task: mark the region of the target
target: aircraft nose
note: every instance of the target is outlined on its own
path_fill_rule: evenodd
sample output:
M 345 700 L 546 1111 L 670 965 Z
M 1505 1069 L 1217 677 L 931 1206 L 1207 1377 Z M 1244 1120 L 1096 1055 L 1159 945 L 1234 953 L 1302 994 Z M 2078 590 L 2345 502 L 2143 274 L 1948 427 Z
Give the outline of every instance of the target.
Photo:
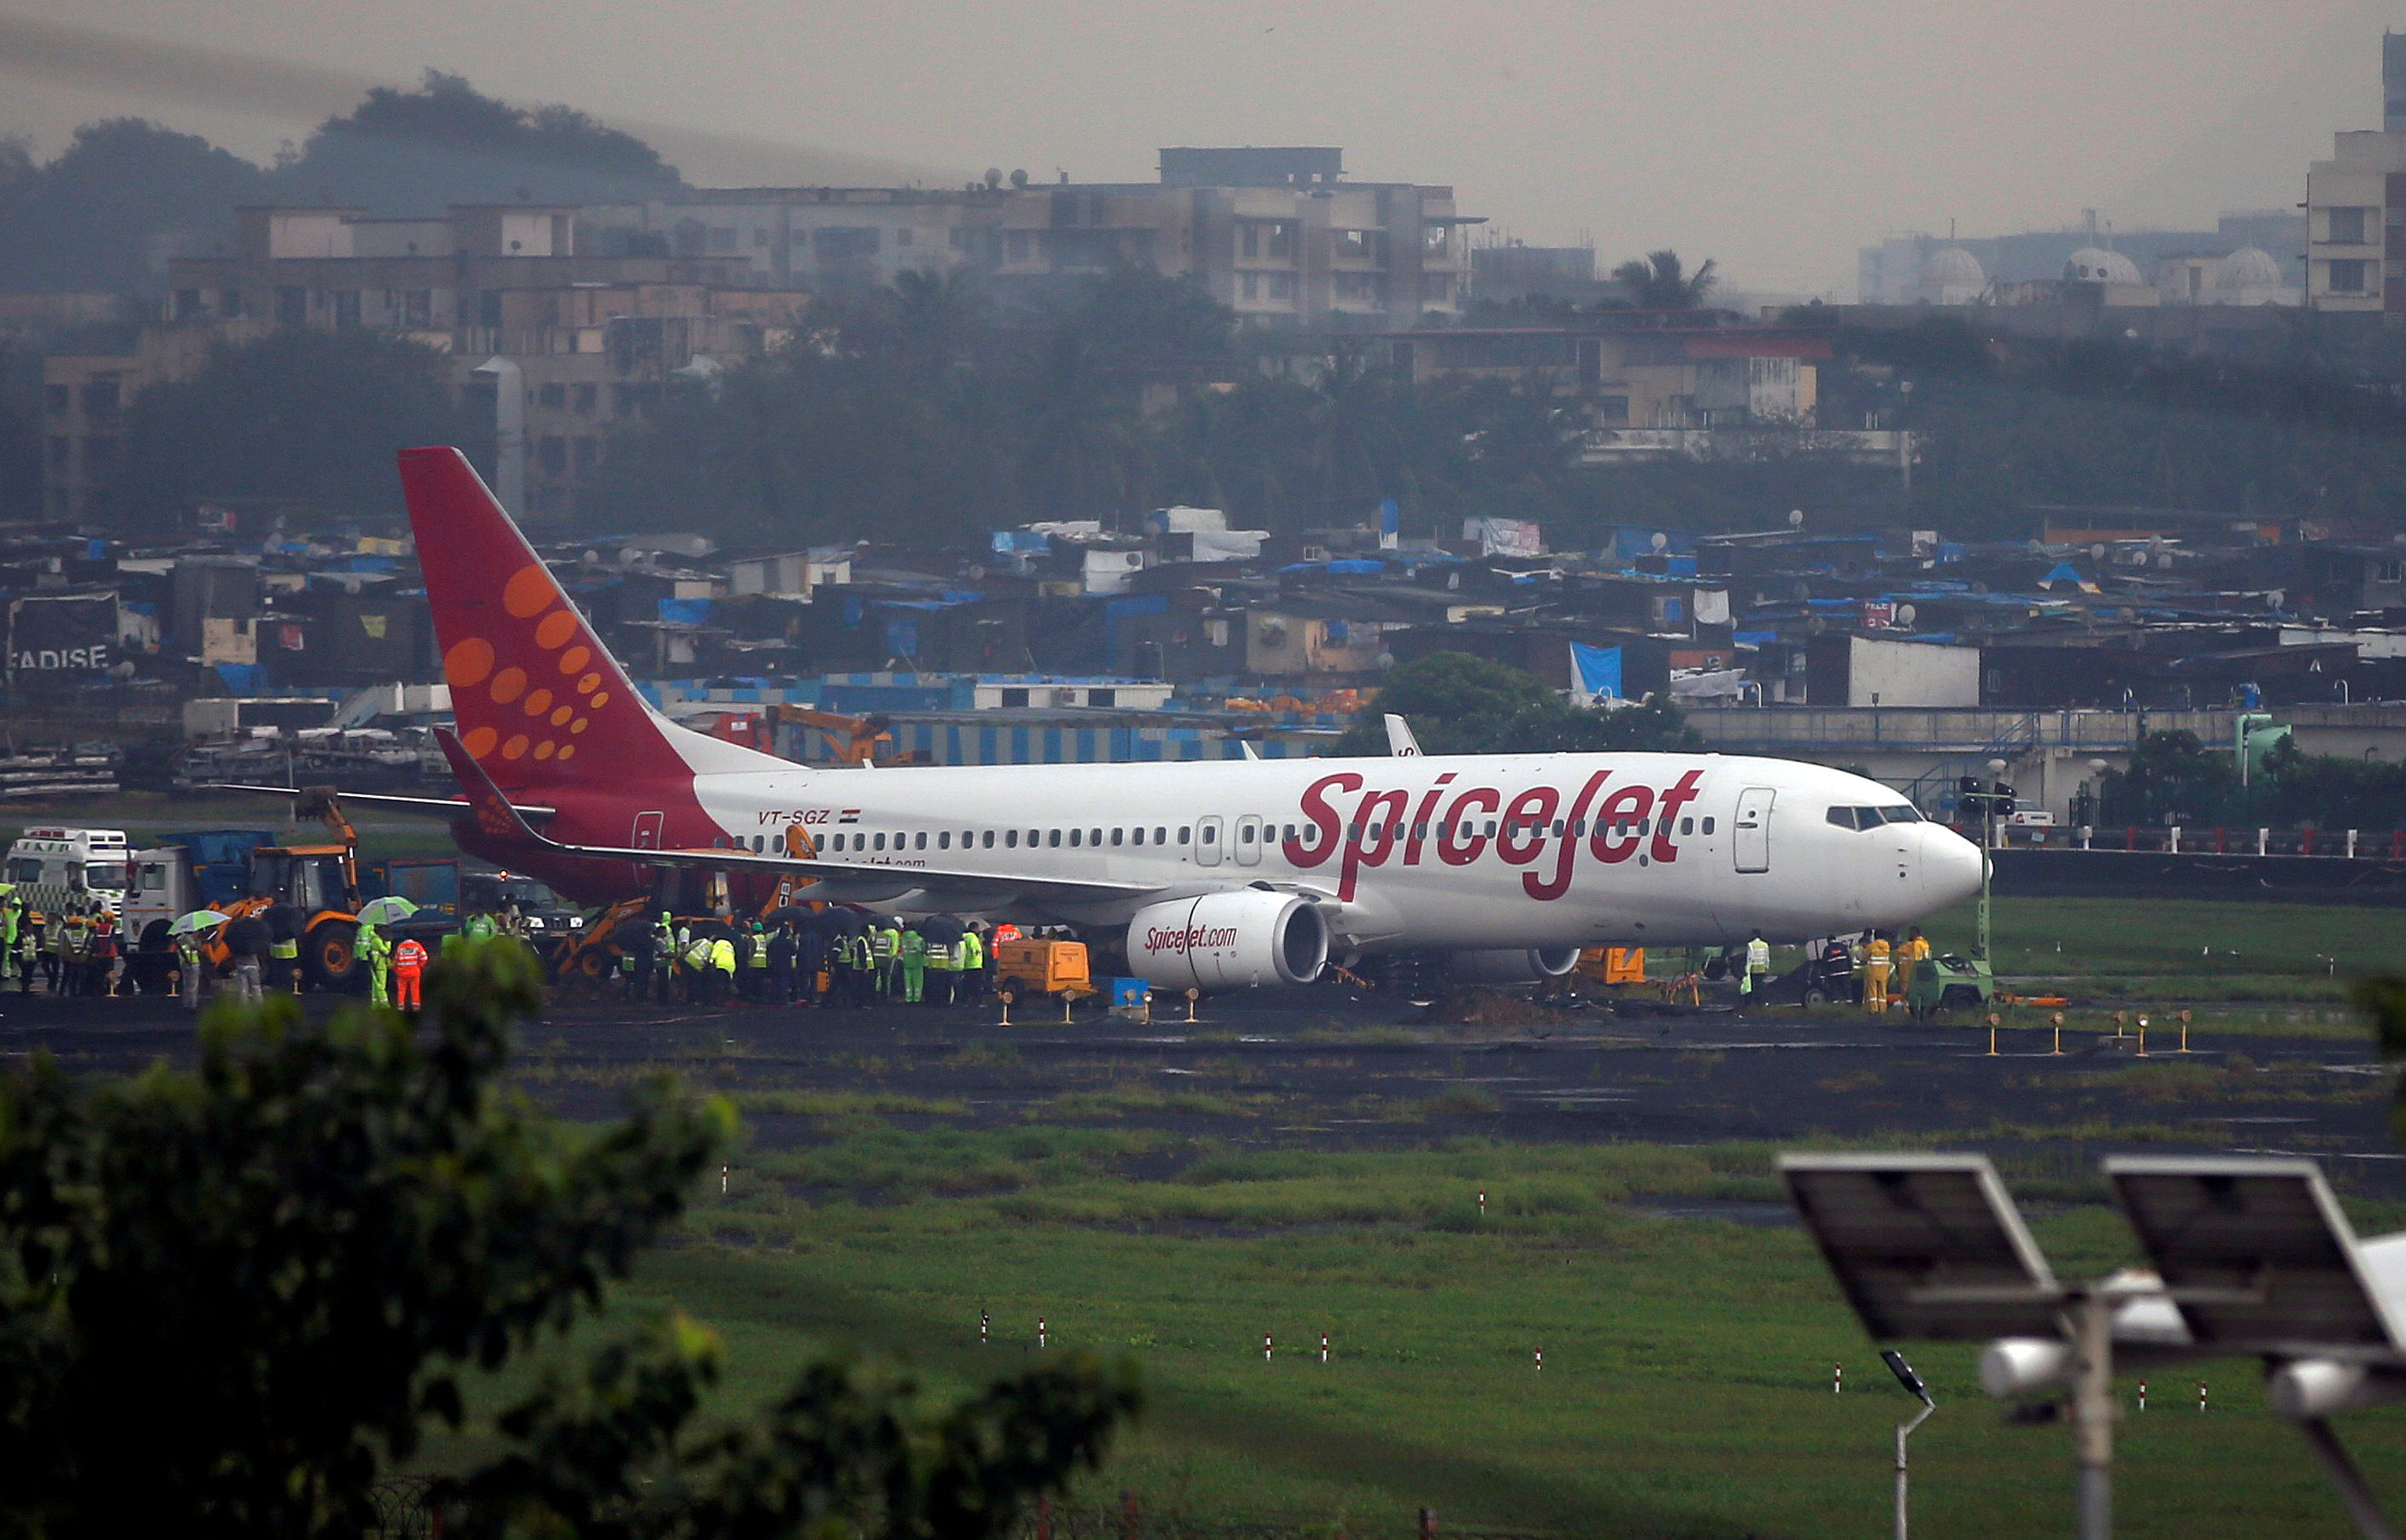
M 1925 897 L 1935 908 L 1946 907 L 1977 896 L 1983 881 L 1984 855 L 1977 844 L 1937 824 L 1924 824 L 1920 864 Z

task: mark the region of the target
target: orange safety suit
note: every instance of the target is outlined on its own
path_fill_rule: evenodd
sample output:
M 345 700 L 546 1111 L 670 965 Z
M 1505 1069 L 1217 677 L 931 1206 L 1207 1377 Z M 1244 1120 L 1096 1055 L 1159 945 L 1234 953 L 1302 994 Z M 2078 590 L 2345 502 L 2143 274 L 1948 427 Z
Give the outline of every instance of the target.
M 403 940 L 393 951 L 394 1003 L 397 1008 L 407 1010 L 421 1010 L 421 975 L 430 958 L 426 947 L 415 937 Z

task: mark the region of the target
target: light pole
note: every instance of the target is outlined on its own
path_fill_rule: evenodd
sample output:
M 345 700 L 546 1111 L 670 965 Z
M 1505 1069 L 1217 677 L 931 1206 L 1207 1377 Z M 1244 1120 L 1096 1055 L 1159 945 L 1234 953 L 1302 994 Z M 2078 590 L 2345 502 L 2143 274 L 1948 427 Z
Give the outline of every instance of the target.
M 1922 1404 L 1922 1409 L 1909 1420 L 1895 1429 L 1895 1540 L 1908 1540 L 1908 1505 L 1907 1438 L 1937 1409 L 1925 1383 L 1897 1349 L 1882 1349 L 1880 1356 L 1901 1385 Z
M 1990 892 L 1992 855 L 1995 846 L 1995 808 L 2003 784 L 1998 780 L 2007 764 L 2002 757 L 1988 760 L 1988 784 L 1983 788 L 1980 802 L 1983 815 L 1982 874 L 1977 920 L 1979 957 L 1994 967 L 1990 946 L 1991 897 Z

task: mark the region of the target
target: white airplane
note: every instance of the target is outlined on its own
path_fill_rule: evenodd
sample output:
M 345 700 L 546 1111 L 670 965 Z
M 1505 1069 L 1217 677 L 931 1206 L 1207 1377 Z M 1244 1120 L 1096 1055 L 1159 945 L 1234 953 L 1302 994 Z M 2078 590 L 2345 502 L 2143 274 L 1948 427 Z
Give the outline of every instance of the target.
M 1130 971 L 1171 989 L 1310 983 L 1334 954 L 1441 954 L 1457 980 L 1527 981 L 1568 972 L 1582 947 L 1785 941 L 1918 920 L 1978 891 L 1982 853 L 1882 784 L 1832 769 L 1771 758 L 1652 754 L 1576 754 L 863 770 L 807 768 L 677 727 L 648 707 L 458 449 L 403 449 L 399 461 L 458 726 L 439 735 L 473 815 L 454 824 L 462 847 L 592 903 L 650 893 L 663 868 L 725 872 L 743 892 L 807 877 L 809 897 L 893 911 L 973 913 L 1123 935 Z

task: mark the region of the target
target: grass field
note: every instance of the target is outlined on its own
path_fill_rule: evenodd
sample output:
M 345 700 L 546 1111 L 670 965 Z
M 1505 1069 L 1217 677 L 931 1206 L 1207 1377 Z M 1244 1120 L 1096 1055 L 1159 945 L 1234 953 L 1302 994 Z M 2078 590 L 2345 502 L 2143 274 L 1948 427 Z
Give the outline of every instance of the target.
M 1392 1155 L 1220 1154 L 1165 1182 L 1102 1174 L 1140 1151 L 1126 1137 L 1101 1127 L 981 1137 L 945 1131 L 858 1133 L 790 1157 L 739 1158 L 729 1195 L 706 1194 L 683 1246 L 655 1258 L 619 1301 L 628 1313 L 679 1307 L 718 1325 L 730 1349 L 728 1408 L 764 1402 L 804 1358 L 828 1349 L 900 1353 L 928 1384 L 950 1391 L 1031 1361 L 1040 1315 L 1055 1348 L 1133 1357 L 1150 1393 L 1150 1413 L 1082 1496 L 1201 1520 L 1265 1519 L 1350 1533 L 1405 1533 L 1418 1507 L 1434 1506 L 1451 1528 L 1511 1527 L 1570 1534 L 1866 1534 L 1887 1522 L 1889 1429 L 1907 1409 L 1798 1231 L 1658 1216 L 1633 1201 L 1654 1195 L 1770 1197 L 1769 1151 L 1761 1148 L 1512 1147 L 1472 1142 Z M 2194 1374 L 2154 1385 L 2149 1411 L 2122 1428 L 2119 1533 L 2131 1535 L 2333 1533 L 2342 1522 L 2296 1435 L 2269 1416 L 2252 1365 L 2207 1365 L 2214 1409 L 2196 1413 Z M 1915 1353 L 1944 1408 L 1915 1439 L 1916 1519 L 1924 1534 L 2037 1535 L 2064 1530 L 2073 1465 L 2066 1429 L 2010 1424 L 1976 1390 L 1968 1349 Z M 2102 1210 L 2081 1208 L 2039 1221 L 2040 1240 L 2060 1270 L 2076 1275 L 2128 1259 L 2129 1242 Z M 2344 1429 L 2380 1489 L 2406 1493 L 2406 1416 L 2350 1417 Z M 992 1313 L 995 1345 L 977 1348 L 979 1310 Z M 1831 1393 L 1833 1363 L 1846 1365 L 1846 1393 Z M 1316 1362 L 1322 1330 L 1331 1333 L 1333 1362 Z

